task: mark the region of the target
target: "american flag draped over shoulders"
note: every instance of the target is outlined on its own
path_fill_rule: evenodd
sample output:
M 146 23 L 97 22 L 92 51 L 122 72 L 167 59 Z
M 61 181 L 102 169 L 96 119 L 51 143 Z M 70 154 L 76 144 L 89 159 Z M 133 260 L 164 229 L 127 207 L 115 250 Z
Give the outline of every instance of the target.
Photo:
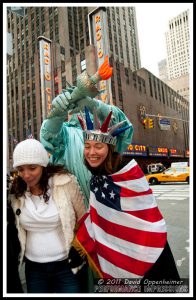
M 89 210 L 80 221 L 80 226 L 76 235 L 73 245 L 76 249 L 80 250 L 80 253 L 86 254 L 90 265 L 102 278 L 142 278 L 157 260 L 163 251 L 167 239 L 166 226 L 165 222 L 158 208 L 152 191 L 142 171 L 134 159 L 130 161 L 125 167 L 115 174 L 106 176 L 93 176 L 91 180 L 91 189 Z

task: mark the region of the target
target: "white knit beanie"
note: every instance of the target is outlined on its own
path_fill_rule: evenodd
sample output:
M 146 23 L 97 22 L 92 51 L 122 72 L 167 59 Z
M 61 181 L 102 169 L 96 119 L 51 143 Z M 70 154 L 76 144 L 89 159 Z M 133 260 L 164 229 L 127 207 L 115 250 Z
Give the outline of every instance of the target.
M 13 153 L 13 167 L 15 168 L 19 166 L 25 165 L 34 164 L 46 167 L 49 161 L 49 157 L 47 152 L 44 147 L 38 140 L 32 139 L 27 139 L 16 145 L 16 146 Z

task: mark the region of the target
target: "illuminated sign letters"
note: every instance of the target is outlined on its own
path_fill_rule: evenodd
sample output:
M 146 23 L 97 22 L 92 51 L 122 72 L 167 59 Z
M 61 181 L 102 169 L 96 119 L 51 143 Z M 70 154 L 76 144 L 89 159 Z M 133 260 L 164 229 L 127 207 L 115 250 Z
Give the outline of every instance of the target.
M 109 45 L 107 27 L 106 22 L 107 24 L 107 14 L 106 9 L 102 8 L 103 7 L 98 7 L 98 8 L 89 13 L 89 19 L 90 23 L 89 25 L 90 33 L 89 31 L 91 43 L 96 46 L 96 53 L 97 69 L 100 69 L 99 68 L 104 61 L 105 56 L 108 55 Z M 111 82 L 109 78 L 107 81 L 105 80 L 100 81 L 98 85 L 98 89 L 100 90 L 100 97 L 102 101 L 108 104 L 113 104 L 110 101 L 111 86 Z
M 164 147 L 149 146 L 148 148 L 149 154 L 149 156 L 166 156 L 167 158 L 168 154 L 168 149 Z
M 135 144 L 131 144 L 127 147 L 127 151 L 122 154 L 126 155 L 130 155 L 143 156 L 147 156 L 147 147 L 144 145 Z
M 44 37 L 39 37 L 40 57 L 40 70 L 42 98 L 42 106 L 43 118 L 44 120 L 51 109 L 52 95 L 52 70 L 51 55 L 50 40 L 49 40 Z
M 97 55 L 99 61 L 103 56 L 103 51 L 102 34 L 102 20 L 100 15 L 98 14 L 99 15 L 95 15 L 95 24 L 96 32 L 97 50 Z M 104 80 L 103 79 L 100 83 L 100 87 L 102 92 L 100 96 L 103 102 L 106 102 L 107 96 L 108 95 L 107 92 L 106 85 Z M 100 65 L 101 65 L 101 63 L 97 63 Z
M 174 148 L 170 148 L 169 151 L 170 158 L 171 157 L 183 157 L 184 156 L 182 150 L 178 150 Z

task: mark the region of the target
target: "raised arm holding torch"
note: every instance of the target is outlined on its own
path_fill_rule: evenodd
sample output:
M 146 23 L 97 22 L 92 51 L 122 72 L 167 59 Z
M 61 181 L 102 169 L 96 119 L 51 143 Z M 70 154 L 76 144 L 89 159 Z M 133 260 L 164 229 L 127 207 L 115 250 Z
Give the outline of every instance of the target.
M 73 90 L 71 94 L 71 99 L 69 99 L 69 104 L 68 108 L 72 109 L 73 108 L 73 104 L 79 100 L 85 97 L 95 97 L 99 92 L 97 88 L 94 86 L 100 81 L 109 79 L 112 75 L 112 67 L 109 65 L 108 60 L 108 56 L 106 56 L 104 61 L 103 63 L 95 74 L 91 76 L 88 75 L 86 71 L 80 74 L 77 78 L 77 85 Z M 47 118 L 49 119 L 56 115 L 56 107 L 53 107 L 53 103 L 52 105 L 52 109 L 49 113 Z

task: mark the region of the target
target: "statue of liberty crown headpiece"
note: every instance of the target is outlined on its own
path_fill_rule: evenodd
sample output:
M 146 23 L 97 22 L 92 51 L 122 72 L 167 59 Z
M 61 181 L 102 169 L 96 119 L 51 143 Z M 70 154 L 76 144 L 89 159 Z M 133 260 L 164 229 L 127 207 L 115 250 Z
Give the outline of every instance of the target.
M 100 121 L 99 120 L 95 109 L 94 108 L 93 117 L 93 121 L 91 120 L 88 108 L 86 106 L 85 109 L 85 118 L 82 112 L 80 112 L 80 115 L 77 115 L 78 119 L 83 130 L 84 141 L 85 140 L 90 140 L 102 142 L 107 144 L 116 145 L 117 141 L 117 136 L 123 132 L 131 127 L 131 125 L 127 125 L 124 127 L 120 127 L 126 122 L 128 121 L 124 120 L 116 124 L 109 128 L 108 128 L 111 118 L 112 114 L 111 110 L 102 125 L 100 125 Z

